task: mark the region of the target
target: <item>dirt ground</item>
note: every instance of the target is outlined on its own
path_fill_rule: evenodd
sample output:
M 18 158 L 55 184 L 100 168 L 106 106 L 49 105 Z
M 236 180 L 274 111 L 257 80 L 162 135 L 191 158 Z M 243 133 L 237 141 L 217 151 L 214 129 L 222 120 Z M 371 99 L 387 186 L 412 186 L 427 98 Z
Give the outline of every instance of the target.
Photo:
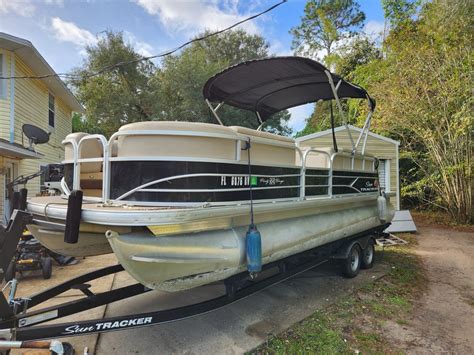
M 416 304 L 415 310 L 405 326 L 392 321 L 385 324 L 386 338 L 392 340 L 394 346 L 404 352 L 412 354 L 431 353 L 474 354 L 474 228 L 451 228 L 435 225 L 423 220 L 416 220 L 418 229 L 416 252 L 422 259 L 428 281 L 427 290 Z

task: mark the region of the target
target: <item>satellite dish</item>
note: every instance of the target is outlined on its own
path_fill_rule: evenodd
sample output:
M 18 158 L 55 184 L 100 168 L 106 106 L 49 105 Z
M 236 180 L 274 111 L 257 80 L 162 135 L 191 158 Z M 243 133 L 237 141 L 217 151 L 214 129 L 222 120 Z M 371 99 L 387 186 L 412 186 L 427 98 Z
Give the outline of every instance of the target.
M 34 151 L 33 146 L 34 145 L 39 144 L 43 144 L 48 142 L 50 133 L 48 133 L 40 128 L 36 126 L 29 124 L 24 124 L 22 127 L 23 132 L 29 140 L 29 145 L 28 149 Z

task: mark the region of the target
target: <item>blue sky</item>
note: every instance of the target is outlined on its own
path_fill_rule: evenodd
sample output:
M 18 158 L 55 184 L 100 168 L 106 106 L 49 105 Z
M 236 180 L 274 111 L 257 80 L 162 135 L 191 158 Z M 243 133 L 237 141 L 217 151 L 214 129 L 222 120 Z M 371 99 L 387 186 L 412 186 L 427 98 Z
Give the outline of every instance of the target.
M 124 31 L 126 38 L 142 55 L 152 55 L 177 46 L 204 29 L 220 29 L 267 8 L 280 0 L 83 0 L 0 0 L 0 31 L 31 41 L 57 73 L 67 72 L 81 63 L 84 57 L 84 46 L 94 44 L 101 32 L 105 30 Z M 291 36 L 287 31 L 300 22 L 306 0 L 290 0 L 270 13 L 243 26 L 247 31 L 260 34 L 268 40 L 272 53 L 291 56 Z M 367 17 L 365 28 L 367 33 L 374 35 L 380 32 L 383 27 L 383 13 L 379 0 L 358 0 Z M 312 111 L 312 105 L 306 105 L 292 110 L 290 125 L 296 132 L 304 127 L 304 120 Z

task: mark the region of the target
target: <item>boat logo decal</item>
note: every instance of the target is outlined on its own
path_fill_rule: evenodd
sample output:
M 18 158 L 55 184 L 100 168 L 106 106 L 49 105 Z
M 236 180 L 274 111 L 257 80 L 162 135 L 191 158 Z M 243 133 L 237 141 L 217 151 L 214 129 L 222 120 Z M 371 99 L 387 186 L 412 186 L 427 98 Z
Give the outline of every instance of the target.
M 264 185 L 272 186 L 277 185 L 281 185 L 285 182 L 284 181 L 283 179 L 271 177 L 272 178 L 260 178 L 260 183 L 262 183 Z
M 375 180 L 366 180 L 365 182 L 365 186 L 360 188 L 360 191 L 364 192 L 368 192 L 377 191 L 377 186 L 375 182 Z
M 152 317 L 143 317 L 139 318 L 134 318 L 111 322 L 98 322 L 94 324 L 85 326 L 75 325 L 69 326 L 65 328 L 63 334 L 76 334 L 87 333 L 106 330 L 109 329 L 118 329 L 148 324 L 152 324 Z

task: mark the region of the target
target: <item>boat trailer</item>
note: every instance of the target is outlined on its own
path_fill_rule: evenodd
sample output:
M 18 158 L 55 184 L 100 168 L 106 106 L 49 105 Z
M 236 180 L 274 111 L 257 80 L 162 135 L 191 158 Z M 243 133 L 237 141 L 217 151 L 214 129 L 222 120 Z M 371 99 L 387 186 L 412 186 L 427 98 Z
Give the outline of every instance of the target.
M 267 264 L 263 265 L 261 275 L 254 280 L 246 271 L 224 280 L 225 293 L 215 298 L 198 303 L 177 308 L 105 318 L 45 325 L 40 324 L 151 291 L 140 283 L 130 285 L 100 293 L 92 292 L 88 283 L 99 278 L 124 271 L 120 264 L 106 267 L 74 278 L 29 297 L 15 298 L 17 283 L 15 279 L 8 282 L 1 291 L 10 290 L 7 297 L 3 291 L 0 296 L 0 351 L 15 348 L 46 348 L 57 354 L 66 353 L 67 343 L 61 343 L 56 340 L 48 342 L 44 340 L 129 329 L 167 323 L 197 316 L 220 308 L 245 298 L 255 293 L 322 264 L 332 259 L 342 259 L 347 258 L 351 247 L 357 243 L 364 249 L 368 242 L 377 238 L 389 224 L 385 224 L 362 233 Z M 28 212 L 15 210 L 7 227 L 0 227 L 0 277 L 3 282 L 3 272 L 12 258 L 17 244 L 25 226 L 32 218 Z M 80 291 L 85 295 L 75 300 L 33 311 L 29 309 L 72 289 Z M 273 274 L 269 269 L 274 269 Z

